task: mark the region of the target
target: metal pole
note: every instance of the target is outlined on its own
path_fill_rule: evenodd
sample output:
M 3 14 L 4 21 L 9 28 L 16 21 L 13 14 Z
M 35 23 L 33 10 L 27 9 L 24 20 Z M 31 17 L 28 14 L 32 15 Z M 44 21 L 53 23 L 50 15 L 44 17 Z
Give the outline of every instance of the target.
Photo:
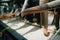
M 28 0 L 25 0 L 22 8 L 21 12 L 25 10 L 23 9 L 25 9 L 28 2 Z

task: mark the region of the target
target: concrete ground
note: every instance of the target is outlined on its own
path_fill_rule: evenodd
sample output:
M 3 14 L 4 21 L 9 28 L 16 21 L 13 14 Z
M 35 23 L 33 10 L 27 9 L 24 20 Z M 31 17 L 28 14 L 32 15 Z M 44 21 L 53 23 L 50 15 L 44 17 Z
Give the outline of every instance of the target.
M 26 39 L 31 40 L 48 40 L 52 37 L 54 29 L 55 29 L 55 26 L 54 25 L 49 25 L 48 28 L 49 33 L 50 31 L 50 36 L 46 37 L 47 36 L 44 36 L 43 32 L 43 28 L 40 28 L 36 26 L 32 26 L 31 24 L 27 24 L 22 21 L 18 20 L 15 20 L 15 19 L 16 18 L 12 19 L 1 20 L 13 29 L 16 30 L 19 34 L 23 35 Z M 51 24 L 51 23 L 53 19 L 53 17 L 52 19 L 50 15 L 49 20 L 49 24 Z M 14 21 L 11 21 L 12 20 Z M 60 36 L 59 35 L 59 37 L 60 37 Z M 59 39 L 58 38 L 58 40 L 59 40 Z

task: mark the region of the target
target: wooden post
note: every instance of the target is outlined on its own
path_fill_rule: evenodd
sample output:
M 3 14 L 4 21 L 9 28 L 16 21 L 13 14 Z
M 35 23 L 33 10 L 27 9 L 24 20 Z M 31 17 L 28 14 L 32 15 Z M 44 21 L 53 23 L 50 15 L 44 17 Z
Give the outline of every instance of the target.
M 44 12 L 42 13 L 44 14 L 40 14 L 40 24 L 42 27 L 42 19 L 44 22 L 43 21 L 44 26 L 44 32 L 45 36 L 49 36 L 48 31 L 48 10 L 47 10 Z M 48 0 L 40 0 L 39 5 L 41 6 L 48 2 Z M 44 18 L 44 19 L 43 20 L 43 18 Z
M 2 40 L 2 32 L 0 32 L 0 40 Z
M 55 16 L 55 22 L 56 30 L 60 29 L 59 28 L 59 19 L 60 13 L 58 11 L 57 14 Z

